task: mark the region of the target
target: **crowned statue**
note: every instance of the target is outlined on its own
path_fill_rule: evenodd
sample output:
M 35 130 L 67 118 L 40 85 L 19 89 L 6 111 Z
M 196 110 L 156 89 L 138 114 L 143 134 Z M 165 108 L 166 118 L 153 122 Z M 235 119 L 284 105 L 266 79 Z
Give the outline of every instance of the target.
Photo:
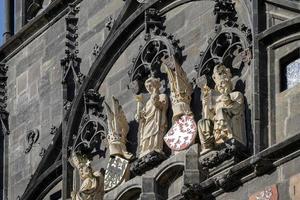
M 72 191 L 71 196 L 72 200 L 103 200 L 104 192 L 104 178 L 103 174 L 99 171 L 93 171 L 92 167 L 91 166 L 91 161 L 84 155 L 82 155 L 78 153 L 73 153 L 71 157 L 71 162 L 74 167 L 78 170 L 81 181 L 81 185 L 79 190 L 77 191 Z
M 211 90 L 207 85 L 201 88 L 202 92 L 203 115 L 203 119 L 198 122 L 198 127 L 202 148 L 202 152 L 206 152 L 213 149 L 215 145 L 223 143 L 230 139 L 235 139 L 242 144 L 246 146 L 245 122 L 244 111 L 244 97 L 242 93 L 238 91 L 233 91 L 233 85 L 231 80 L 232 76 L 230 69 L 225 67 L 222 63 L 214 67 L 213 73 L 212 77 L 215 83 L 215 89 L 218 94 L 214 103 L 210 98 Z
M 140 158 L 151 152 L 155 151 L 158 153 L 163 154 L 163 137 L 166 132 L 167 124 L 167 117 L 168 99 L 167 95 L 160 93 L 159 89 L 161 85 L 159 78 L 149 77 L 145 82 L 145 87 L 150 94 L 150 98 L 143 107 L 143 99 L 141 95 L 136 96 L 137 106 L 137 112 L 135 117 L 139 124 L 140 146 L 139 158 Z
M 129 126 L 125 115 L 121 105 L 120 105 L 118 100 L 113 96 L 112 99 L 112 109 L 105 101 L 105 106 L 107 114 L 108 130 L 108 140 L 109 146 L 110 156 L 119 156 L 127 160 L 131 160 L 133 157 L 133 155 L 127 151 L 126 147 L 127 139 L 127 135 L 129 131 Z

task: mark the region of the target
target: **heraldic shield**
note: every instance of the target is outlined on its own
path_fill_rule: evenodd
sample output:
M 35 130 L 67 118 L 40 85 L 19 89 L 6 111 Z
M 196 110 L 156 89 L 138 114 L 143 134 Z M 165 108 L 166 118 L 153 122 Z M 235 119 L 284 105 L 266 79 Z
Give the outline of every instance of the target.
M 185 115 L 178 119 L 174 122 L 172 127 L 167 133 L 164 137 L 164 139 L 169 148 L 175 151 L 180 151 L 186 149 L 191 145 L 193 144 L 196 136 L 197 131 L 197 127 L 195 122 L 193 116 Z
M 129 166 L 129 161 L 118 156 L 114 156 L 116 157 L 110 157 L 106 170 L 104 180 L 104 189 L 105 191 L 109 191 L 115 188 L 116 187 L 124 181 L 128 180 L 128 179 L 130 175 Z

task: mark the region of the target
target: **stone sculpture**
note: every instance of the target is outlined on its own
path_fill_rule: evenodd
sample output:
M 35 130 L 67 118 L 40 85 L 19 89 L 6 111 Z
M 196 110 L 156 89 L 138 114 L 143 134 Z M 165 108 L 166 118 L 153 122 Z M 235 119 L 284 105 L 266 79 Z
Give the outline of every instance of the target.
M 137 104 L 137 108 L 136 119 L 139 123 L 140 147 L 139 158 L 140 158 L 153 151 L 155 151 L 158 153 L 163 154 L 163 137 L 166 131 L 167 125 L 167 118 L 166 114 L 168 106 L 168 98 L 165 94 L 161 94 L 159 90 L 160 86 L 161 86 L 160 79 L 151 77 L 145 81 L 145 86 L 147 90 L 150 94 L 150 99 L 146 102 L 145 106 L 142 106 L 143 99 L 140 95 L 136 97 Z
M 80 177 L 81 181 L 81 185 L 79 190 L 77 191 L 72 191 L 71 196 L 72 200 L 103 200 L 104 192 L 104 179 L 103 174 L 99 171 L 93 171 L 92 167 L 91 166 L 91 161 L 84 155 L 82 155 L 78 153 L 73 153 L 71 157 L 71 162 L 76 169 L 78 170 Z
M 219 94 L 214 105 L 209 96 L 211 89 L 207 86 L 202 87 L 202 91 L 203 95 L 202 99 L 203 109 L 203 119 L 198 122 L 198 126 L 199 134 L 202 146 L 202 152 L 208 151 L 214 148 L 215 145 L 223 143 L 230 139 L 235 139 L 241 143 L 241 144 L 246 145 L 245 127 L 244 108 L 244 97 L 242 93 L 238 91 L 233 92 L 233 86 L 231 80 L 232 76 L 229 68 L 226 68 L 223 64 L 219 64 L 214 67 L 213 73 L 212 77 L 215 83 L 215 89 Z
M 190 106 L 192 90 L 192 86 L 189 82 L 186 73 L 178 63 L 175 58 L 176 57 L 170 57 L 168 58 L 163 58 L 162 60 L 164 69 L 166 70 L 168 76 L 171 92 L 171 100 L 172 104 L 173 116 L 172 120 L 174 121 L 180 118 L 181 116 L 186 115 L 192 115 L 192 112 Z
M 167 144 L 172 150 L 177 151 L 183 150 L 188 148 L 194 141 L 196 134 L 197 129 L 190 106 L 192 90 L 192 86 L 189 82 L 186 74 L 182 68 L 176 60 L 174 56 L 162 59 L 163 67 L 167 73 L 170 86 L 171 94 L 171 99 L 173 114 L 172 120 L 173 122 L 172 128 L 170 129 L 164 138 Z
M 133 155 L 127 151 L 126 146 L 127 139 L 127 135 L 129 130 L 129 126 L 121 105 L 120 105 L 118 100 L 114 97 L 112 97 L 112 110 L 110 107 L 106 102 L 105 106 L 107 113 L 108 131 L 109 129 L 108 138 L 109 148 L 110 152 L 110 156 L 119 156 L 126 159 L 127 160 L 131 160 L 133 157 Z

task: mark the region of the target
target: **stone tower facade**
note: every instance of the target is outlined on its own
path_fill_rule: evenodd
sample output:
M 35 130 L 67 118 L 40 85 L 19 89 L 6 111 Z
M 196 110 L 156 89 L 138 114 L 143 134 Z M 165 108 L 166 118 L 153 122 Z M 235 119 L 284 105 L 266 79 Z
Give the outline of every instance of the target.
M 15 34 L 11 36 L 7 30 L 6 41 L 0 48 L 0 200 L 91 200 L 168 200 L 192 200 L 196 199 L 239 200 L 296 200 L 300 199 L 300 30 L 300 2 L 294 0 L 113 0 L 20 0 L 6 10 L 8 23 L 14 15 Z

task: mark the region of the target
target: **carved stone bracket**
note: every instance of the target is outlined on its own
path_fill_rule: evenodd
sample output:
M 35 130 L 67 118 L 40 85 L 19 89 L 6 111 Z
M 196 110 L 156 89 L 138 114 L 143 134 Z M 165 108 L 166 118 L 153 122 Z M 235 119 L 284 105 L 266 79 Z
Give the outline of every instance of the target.
M 205 196 L 204 191 L 200 184 L 186 184 L 182 187 L 181 191 L 181 195 L 184 197 L 184 200 L 199 200 L 206 199 L 206 194 Z
M 154 151 L 153 151 L 139 159 L 135 160 L 131 165 L 131 166 L 130 170 L 132 174 L 137 175 L 141 175 L 147 171 L 153 168 L 159 164 L 164 160 L 166 159 L 166 156 L 163 155 Z
M 233 171 L 229 170 L 227 172 L 220 175 L 215 178 L 214 179 L 215 185 L 224 190 L 225 191 L 229 191 L 235 187 L 241 184 L 239 178 L 238 178 L 234 175 Z
M 211 175 L 216 174 L 216 173 L 233 165 L 248 157 L 247 151 L 245 146 L 238 142 L 237 140 L 232 139 L 218 146 L 217 149 L 209 152 L 200 157 L 199 162 L 203 169 L 208 171 L 210 176 Z

